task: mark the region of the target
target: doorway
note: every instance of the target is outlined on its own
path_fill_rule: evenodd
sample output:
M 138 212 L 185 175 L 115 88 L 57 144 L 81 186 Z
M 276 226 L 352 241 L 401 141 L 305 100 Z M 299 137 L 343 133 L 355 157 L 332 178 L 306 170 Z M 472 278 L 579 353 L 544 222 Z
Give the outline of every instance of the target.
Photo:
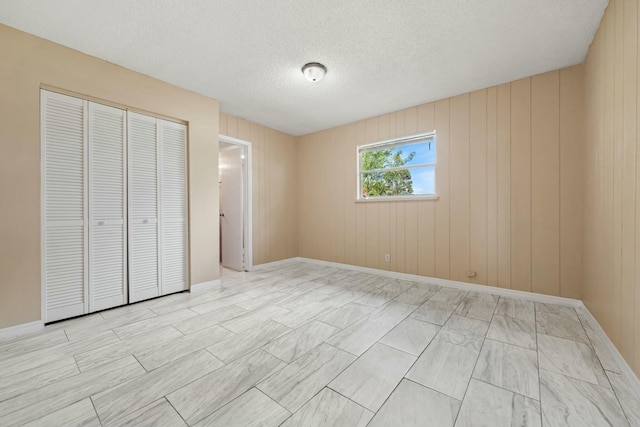
M 219 139 L 219 195 L 220 261 L 221 267 L 237 271 L 250 271 L 252 267 L 251 246 L 252 223 L 251 218 L 251 146 L 249 142 L 226 136 L 220 134 Z

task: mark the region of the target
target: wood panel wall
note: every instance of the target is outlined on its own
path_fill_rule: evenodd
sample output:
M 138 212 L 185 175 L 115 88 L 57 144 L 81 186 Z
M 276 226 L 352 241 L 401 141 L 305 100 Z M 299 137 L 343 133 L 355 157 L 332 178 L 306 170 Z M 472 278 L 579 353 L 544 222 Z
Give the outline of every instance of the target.
M 252 200 L 253 210 L 253 264 L 256 265 L 298 256 L 297 215 L 298 200 L 296 191 L 297 171 L 297 151 L 295 137 L 249 121 L 221 113 L 219 119 L 220 134 L 238 138 L 252 143 L 253 167 L 253 196 Z
M 577 66 L 544 74 L 365 120 L 298 138 L 299 255 L 305 257 L 414 274 L 576 298 L 581 298 L 582 264 L 582 66 Z M 433 130 L 437 132 L 437 200 L 374 202 L 356 202 L 356 166 L 358 145 Z M 474 270 L 478 275 L 470 280 L 465 273 Z M 386 253 L 391 255 L 390 263 L 383 260 Z
M 584 229 L 584 301 L 636 374 L 640 372 L 640 172 L 640 150 L 638 146 L 638 123 L 640 116 L 638 74 L 639 9 L 637 0 L 611 0 L 589 51 L 585 64 L 585 79 L 586 127 L 585 150 L 586 155 Z

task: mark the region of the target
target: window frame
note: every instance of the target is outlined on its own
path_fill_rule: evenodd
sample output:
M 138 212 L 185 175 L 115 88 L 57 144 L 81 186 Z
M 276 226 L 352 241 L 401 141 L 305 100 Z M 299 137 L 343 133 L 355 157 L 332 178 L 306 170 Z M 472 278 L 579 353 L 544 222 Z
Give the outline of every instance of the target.
M 357 185 L 356 202 L 374 202 L 395 201 L 418 200 L 437 200 L 437 166 L 438 154 L 436 130 L 429 132 L 395 138 L 388 140 L 365 144 L 357 145 L 356 148 L 357 173 Z M 362 187 L 363 175 L 367 173 L 386 172 L 398 170 L 408 170 L 427 167 L 432 166 L 434 170 L 434 194 L 405 195 L 383 196 L 363 197 L 362 192 Z M 404 146 L 414 143 L 427 142 L 429 139 L 436 143 L 435 163 L 423 163 L 415 165 L 376 169 L 365 171 L 362 170 L 362 154 L 366 152 L 381 148 Z

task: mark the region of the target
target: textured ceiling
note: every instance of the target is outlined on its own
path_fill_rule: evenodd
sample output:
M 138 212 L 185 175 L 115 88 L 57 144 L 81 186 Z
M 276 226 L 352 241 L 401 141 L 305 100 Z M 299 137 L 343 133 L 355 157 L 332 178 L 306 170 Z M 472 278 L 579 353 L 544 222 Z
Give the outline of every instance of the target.
M 223 111 L 296 135 L 300 135 L 582 62 L 601 19 L 607 0 L 202 0 L 0 0 L 0 22 L 218 100 Z M 299 70 L 305 63 L 314 61 L 324 63 L 329 71 L 320 83 L 309 83 Z

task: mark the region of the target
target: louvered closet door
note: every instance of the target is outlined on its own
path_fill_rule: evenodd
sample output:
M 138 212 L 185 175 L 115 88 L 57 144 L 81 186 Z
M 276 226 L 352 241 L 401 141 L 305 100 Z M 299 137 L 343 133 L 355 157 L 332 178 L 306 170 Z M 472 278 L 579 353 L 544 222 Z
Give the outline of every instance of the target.
M 127 303 L 126 230 L 126 201 L 125 194 L 126 178 L 125 111 L 90 102 L 88 109 L 89 114 L 88 131 L 89 159 L 89 294 L 90 298 L 89 311 L 91 312 L 125 304 Z
M 42 270 L 44 311 L 45 323 L 87 313 L 86 262 L 85 258 L 86 238 L 86 220 L 85 171 L 86 159 L 85 132 L 85 101 L 43 90 L 41 94 L 42 169 Z
M 129 212 L 129 230 L 128 234 L 129 244 L 129 302 L 135 302 L 155 297 L 160 296 L 158 234 L 158 212 L 159 208 L 158 181 L 157 119 L 155 118 L 134 113 L 128 113 L 128 124 Z
M 161 294 L 166 294 L 187 289 L 187 214 L 186 157 L 187 127 L 183 125 L 158 119 L 159 142 L 160 150 L 161 201 L 160 230 L 161 242 L 160 246 L 161 254 Z

